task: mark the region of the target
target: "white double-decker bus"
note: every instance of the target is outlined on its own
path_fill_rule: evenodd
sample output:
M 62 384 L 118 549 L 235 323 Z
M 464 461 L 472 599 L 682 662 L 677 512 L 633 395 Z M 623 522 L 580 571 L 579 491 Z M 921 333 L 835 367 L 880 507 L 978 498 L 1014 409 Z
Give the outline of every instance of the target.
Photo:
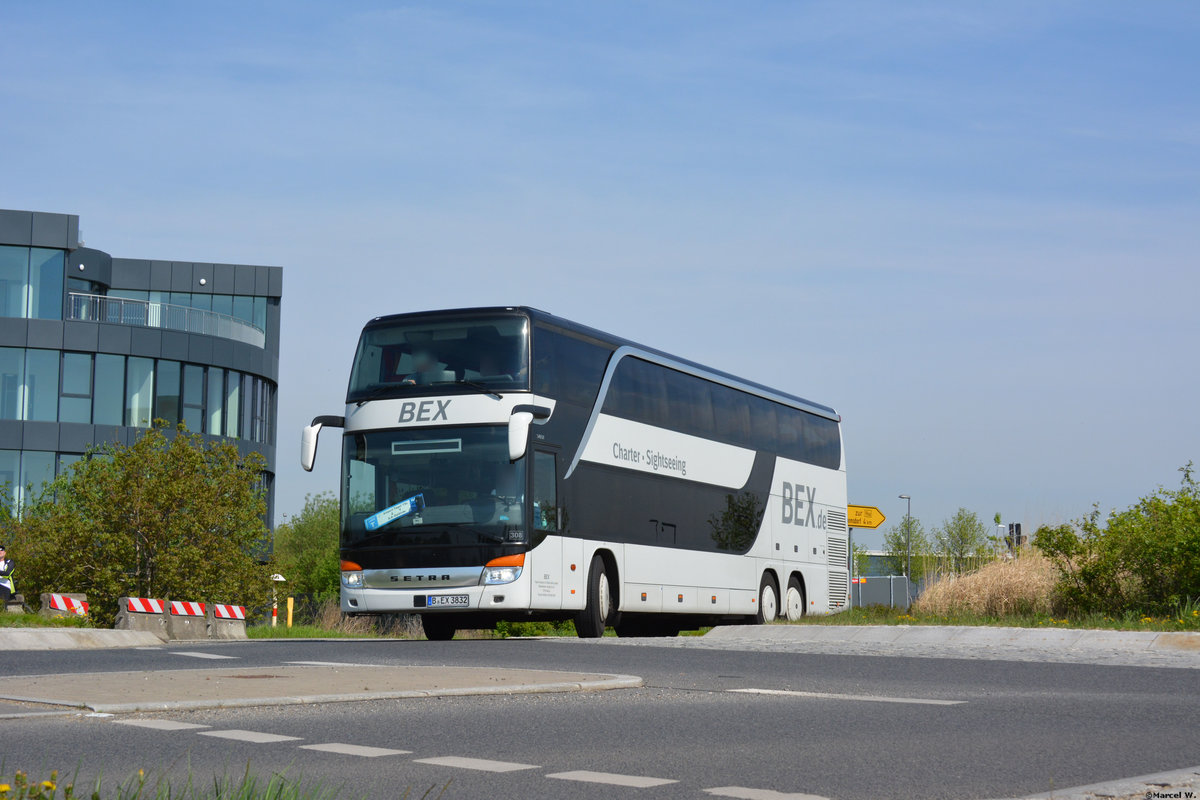
M 412 313 L 375 318 L 364 327 L 353 363 L 344 416 L 318 416 L 303 433 L 302 466 L 311 471 L 322 427 L 342 427 L 341 509 L 342 611 L 349 613 L 421 613 L 427 638 L 448 640 L 459 629 L 492 627 L 499 620 L 573 619 L 580 637 L 598 637 L 611 625 L 619 635 L 675 635 L 682 629 L 729 622 L 761 622 L 838 611 L 848 605 L 847 502 L 840 419 L 832 409 L 529 308 L 507 307 Z

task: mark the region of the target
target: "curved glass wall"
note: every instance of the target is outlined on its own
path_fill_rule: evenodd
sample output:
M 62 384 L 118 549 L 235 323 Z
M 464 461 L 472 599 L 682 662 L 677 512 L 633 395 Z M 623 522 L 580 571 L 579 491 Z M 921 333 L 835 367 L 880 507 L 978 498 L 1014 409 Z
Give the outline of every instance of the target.
M 99 353 L 62 352 L 55 350 L 0 347 L 0 419 L 82 423 L 148 428 L 156 418 L 166 420 L 171 426 L 184 421 L 189 431 L 243 439 L 257 443 L 274 444 L 272 433 L 276 386 L 271 381 L 239 371 L 167 360 Z

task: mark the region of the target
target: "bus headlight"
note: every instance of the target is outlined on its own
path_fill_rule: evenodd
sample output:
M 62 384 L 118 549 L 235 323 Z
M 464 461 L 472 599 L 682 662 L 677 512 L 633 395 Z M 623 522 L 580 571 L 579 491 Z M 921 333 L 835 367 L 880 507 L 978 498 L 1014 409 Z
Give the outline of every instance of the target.
M 507 584 L 517 580 L 521 576 L 525 558 L 525 553 L 506 556 L 493 559 L 485 565 L 482 582 L 486 585 Z
M 520 577 L 522 571 L 522 567 L 488 567 L 485 571 L 484 581 L 485 585 L 503 584 L 510 583 L 516 580 Z
M 341 575 L 342 585 L 347 588 L 361 588 L 363 585 L 363 573 L 360 571 L 343 571 Z

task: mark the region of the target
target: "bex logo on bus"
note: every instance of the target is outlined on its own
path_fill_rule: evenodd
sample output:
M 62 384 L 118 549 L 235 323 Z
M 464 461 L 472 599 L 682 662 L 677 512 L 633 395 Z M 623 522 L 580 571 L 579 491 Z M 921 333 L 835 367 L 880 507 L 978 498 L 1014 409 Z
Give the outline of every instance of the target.
M 806 527 L 818 527 L 822 529 L 826 527 L 826 520 L 824 511 L 817 512 L 815 506 L 816 488 L 798 484 L 793 486 L 790 482 L 782 482 L 782 523 Z
M 407 401 L 401 405 L 398 423 L 420 422 L 447 421 L 447 409 L 453 399 L 445 400 L 427 400 L 419 402 Z

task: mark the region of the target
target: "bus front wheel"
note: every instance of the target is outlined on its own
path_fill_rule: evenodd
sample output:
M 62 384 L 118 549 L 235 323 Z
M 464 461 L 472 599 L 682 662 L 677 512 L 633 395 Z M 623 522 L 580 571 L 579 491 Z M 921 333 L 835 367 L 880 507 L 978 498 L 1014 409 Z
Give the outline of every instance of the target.
M 756 617 L 756 623 L 761 624 L 773 622 L 777 619 L 779 605 L 777 588 L 771 573 L 764 573 L 761 580 L 759 594 L 759 608 Z
M 457 631 L 454 621 L 450 616 L 435 614 L 427 614 L 422 616 L 422 624 L 426 638 L 431 641 L 444 641 L 451 640 Z
M 598 638 L 602 636 L 613 613 L 614 604 L 612 587 L 603 558 L 599 555 L 594 555 L 589 572 L 585 609 L 578 614 L 575 621 L 577 634 L 580 638 Z

